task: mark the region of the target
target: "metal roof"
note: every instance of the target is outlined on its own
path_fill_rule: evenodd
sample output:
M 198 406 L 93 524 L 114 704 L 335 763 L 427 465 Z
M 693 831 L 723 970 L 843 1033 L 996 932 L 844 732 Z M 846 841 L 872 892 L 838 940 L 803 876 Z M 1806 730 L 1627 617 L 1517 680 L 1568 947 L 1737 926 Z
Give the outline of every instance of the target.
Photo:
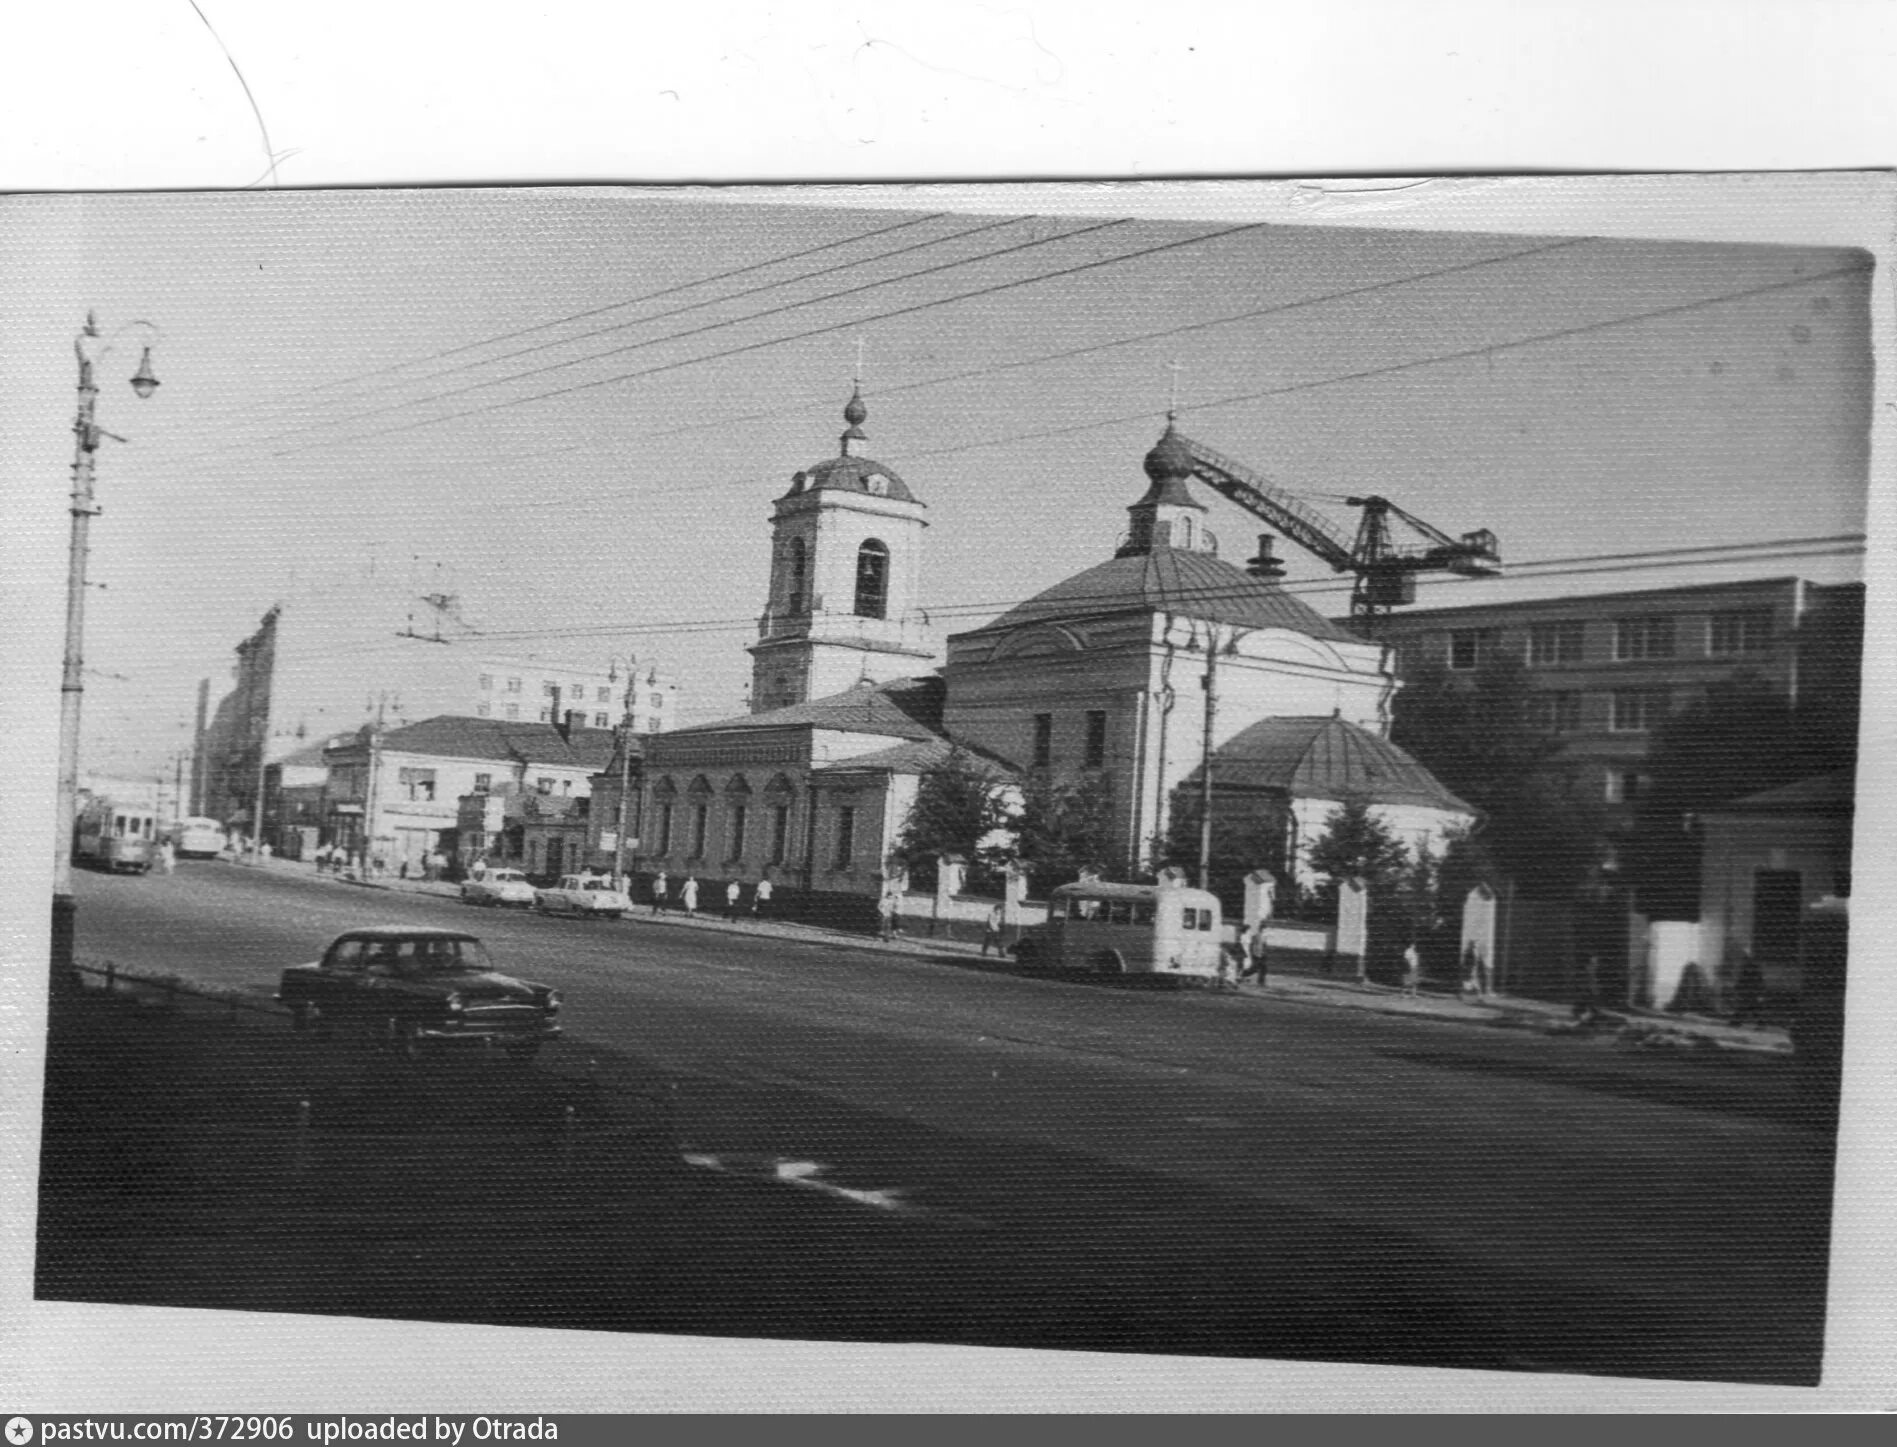
M 1475 815 L 1476 810 L 1446 789 L 1424 766 L 1398 746 L 1368 730 L 1333 716 L 1293 716 L 1263 719 L 1238 733 L 1216 751 L 1215 778 L 1218 784 L 1280 790 L 1295 797 L 1336 800 L 1356 794 L 1381 805 L 1414 804 Z

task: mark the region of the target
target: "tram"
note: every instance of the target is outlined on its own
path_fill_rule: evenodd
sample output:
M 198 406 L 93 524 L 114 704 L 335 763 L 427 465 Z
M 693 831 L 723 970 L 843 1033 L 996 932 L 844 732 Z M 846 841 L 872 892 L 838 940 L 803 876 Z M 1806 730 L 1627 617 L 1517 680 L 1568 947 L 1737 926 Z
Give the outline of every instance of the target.
M 112 872 L 147 873 L 152 867 L 158 849 L 156 812 L 148 807 L 126 804 L 103 796 L 92 799 L 80 814 L 75 831 L 74 859 L 80 864 Z

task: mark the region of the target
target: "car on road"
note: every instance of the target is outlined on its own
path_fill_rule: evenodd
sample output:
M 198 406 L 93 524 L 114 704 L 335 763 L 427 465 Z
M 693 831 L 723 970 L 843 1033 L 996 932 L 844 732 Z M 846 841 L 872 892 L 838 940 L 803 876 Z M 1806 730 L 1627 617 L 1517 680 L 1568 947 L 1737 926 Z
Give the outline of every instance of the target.
M 433 1044 L 495 1043 L 517 1058 L 531 1057 L 545 1041 L 559 1035 L 560 992 L 495 971 L 486 946 L 473 934 L 440 928 L 383 926 L 352 929 L 335 938 L 318 961 L 288 967 L 282 973 L 276 999 L 290 1011 L 294 1028 L 327 1037 L 338 1024 L 369 1029 L 383 1036 L 404 1056 L 415 1059 Z
M 524 873 L 513 869 L 490 869 L 478 878 L 470 877 L 461 885 L 461 898 L 464 903 L 489 907 L 512 907 L 525 909 L 534 906 L 536 890 Z
M 614 887 L 610 879 L 598 876 L 574 874 L 562 877 L 558 885 L 537 890 L 535 894 L 535 908 L 544 913 L 563 913 L 592 917 L 617 918 L 629 912 L 632 906 L 628 896 Z

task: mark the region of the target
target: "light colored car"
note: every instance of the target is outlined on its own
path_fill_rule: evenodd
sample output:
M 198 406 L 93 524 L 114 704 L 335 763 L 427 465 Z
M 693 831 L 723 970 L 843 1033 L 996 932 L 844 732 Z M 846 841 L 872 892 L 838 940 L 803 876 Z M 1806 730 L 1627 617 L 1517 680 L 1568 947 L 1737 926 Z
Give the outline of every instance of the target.
M 535 908 L 544 913 L 562 913 L 593 917 L 618 918 L 631 910 L 631 902 L 627 895 L 613 888 L 612 881 L 603 877 L 578 874 L 563 876 L 558 886 L 540 889 L 535 892 Z
M 464 903 L 490 907 L 530 908 L 535 904 L 536 891 L 523 872 L 511 869 L 488 870 L 481 878 L 470 878 L 461 885 L 461 898 Z

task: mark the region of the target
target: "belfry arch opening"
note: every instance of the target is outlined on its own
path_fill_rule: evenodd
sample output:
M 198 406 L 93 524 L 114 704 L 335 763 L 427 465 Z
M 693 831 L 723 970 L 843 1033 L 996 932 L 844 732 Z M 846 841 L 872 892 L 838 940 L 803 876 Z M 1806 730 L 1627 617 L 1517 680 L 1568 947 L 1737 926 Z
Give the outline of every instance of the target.
M 889 548 L 878 539 L 871 538 L 863 542 L 858 549 L 854 613 L 859 616 L 880 619 L 887 617 L 888 598 Z

